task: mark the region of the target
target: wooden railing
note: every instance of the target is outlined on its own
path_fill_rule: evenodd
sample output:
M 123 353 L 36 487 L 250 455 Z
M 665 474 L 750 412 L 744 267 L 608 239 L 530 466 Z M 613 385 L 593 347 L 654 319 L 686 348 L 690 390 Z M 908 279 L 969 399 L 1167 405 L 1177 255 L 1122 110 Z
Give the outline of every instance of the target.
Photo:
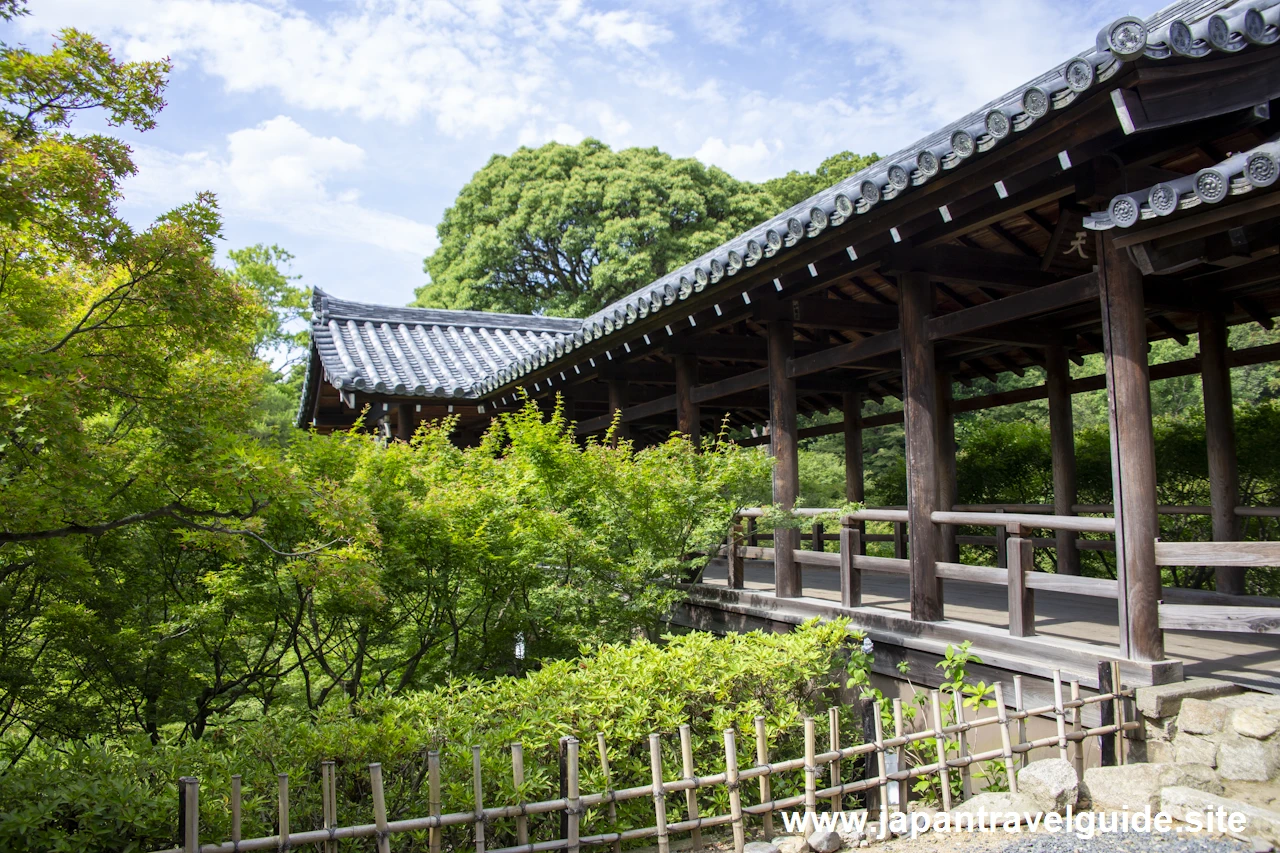
M 1010 636 L 1025 637 L 1035 634 L 1035 590 L 1042 590 L 1115 600 L 1122 595 L 1117 580 L 1035 571 L 1034 548 L 1058 546 L 1054 538 L 1033 539 L 1032 531 L 1042 529 L 1115 536 L 1115 518 L 1081 515 L 1062 516 L 1045 513 L 1040 505 L 1005 505 L 934 512 L 931 517 L 935 525 L 994 528 L 994 536 L 957 537 L 960 542 L 995 545 L 998 566 L 984 566 L 953 562 L 936 562 L 935 575 L 941 579 L 1006 587 Z M 809 537 L 813 549 L 793 552 L 797 565 L 838 569 L 842 607 L 857 607 L 862 605 L 862 571 L 909 576 L 907 510 L 896 508 L 866 509 L 843 516 L 840 532 L 833 537 L 816 521 Z M 1161 587 L 1159 611 L 1161 628 L 1191 630 L 1263 633 L 1280 633 L 1280 600 L 1174 587 Z M 1280 566 L 1280 542 L 1246 542 L 1168 543 L 1156 542 L 1157 564 L 1172 566 Z M 745 582 L 745 559 L 774 560 L 773 549 L 760 547 L 758 541 L 772 536 L 755 529 L 755 522 L 765 511 L 749 508 L 735 515 L 732 539 L 735 547 L 726 548 L 729 587 L 742 588 Z M 866 544 L 873 541 L 894 541 L 895 557 L 867 555 Z M 1237 514 L 1280 518 L 1280 508 L 1237 507 Z M 893 535 L 866 533 L 866 522 L 892 523 Z M 832 516 L 834 509 L 802 508 L 792 512 L 797 517 Z M 1076 539 L 1079 546 L 1114 550 L 1113 540 Z M 1198 514 L 1208 507 L 1161 507 L 1166 514 Z M 1075 511 L 1100 513 L 1111 510 L 1110 505 L 1077 505 Z M 824 543 L 834 538 L 840 543 L 836 553 L 826 553 Z
M 1002 761 L 1011 791 L 1017 792 L 1016 760 L 1039 748 L 1051 748 L 1083 774 L 1085 741 L 1096 737 L 1103 763 L 1124 763 L 1123 734 L 1138 729 L 1141 723 L 1127 720 L 1125 706 L 1133 691 L 1120 688 L 1118 664 L 1111 663 L 1110 687 L 1094 696 L 1082 697 L 1079 684 L 1053 672 L 1053 704 L 1024 709 L 1019 698 L 1010 712 L 999 681 L 993 685 L 996 713 L 992 716 L 966 718 L 962 690 L 951 695 L 951 723 L 944 720 L 941 692 L 931 690 L 918 732 L 905 729 L 902 699 L 892 701 L 893 737 L 884 737 L 885 709 L 877 702 L 867 708 L 872 738 L 856 745 L 841 746 L 840 708 L 828 709 L 828 751 L 817 752 L 817 721 L 804 718 L 804 756 L 771 762 L 764 717 L 755 717 L 755 764 L 740 769 L 736 730 L 724 730 L 724 770 L 708 775 L 695 774 L 689 724 L 679 728 L 683 778 L 668 781 L 663 774 L 663 735 L 648 735 L 651 781 L 635 787 L 612 789 L 606 735 L 596 734 L 605 791 L 583 794 L 580 789 L 580 740 L 572 737 L 562 739 L 561 798 L 485 806 L 480 747 L 471 747 L 472 809 L 441 814 L 441 764 L 438 751 L 428 753 L 429 815 L 392 820 L 387 813 L 381 764 L 368 765 L 372 822 L 340 825 L 337 819 L 337 767 L 334 761 L 321 762 L 322 828 L 291 831 L 289 776 L 278 776 L 278 833 L 270 836 L 242 839 L 242 778 L 231 776 L 230 841 L 203 844 L 200 837 L 200 783 L 194 776 L 180 779 L 179 845 L 163 853 L 237 853 L 320 845 L 324 853 L 333 853 L 338 841 L 373 837 L 379 853 L 389 853 L 393 835 L 427 832 L 430 853 L 442 850 L 442 831 L 450 827 L 469 827 L 476 853 L 539 853 L 558 849 L 576 853 L 584 847 L 612 845 L 617 851 L 621 842 L 655 838 L 659 853 L 670 853 L 672 836 L 689 832 L 698 847 L 703 829 L 730 826 L 735 853 L 743 853 L 748 818 L 761 817 L 767 837 L 772 835 L 772 813 L 787 809 L 816 815 L 820 803 L 841 812 L 845 795 L 866 794 L 869 812 L 876 806 L 888 811 L 890 783 L 897 783 L 902 811 L 913 779 L 936 776 L 943 809 L 951 809 L 951 772 L 960 773 L 960 787 L 966 797 L 972 793 L 972 767 L 980 762 Z M 598 806 L 608 823 L 615 823 L 616 803 L 651 798 L 654 824 L 638 828 L 582 835 L 584 812 Z M 529 837 L 528 816 L 561 813 L 562 836 L 536 842 Z M 803 794 L 774 799 L 771 779 L 781 773 L 804 773 Z M 701 814 L 696 791 L 725 788 L 728 813 Z M 970 751 L 977 729 L 998 727 L 1000 747 L 980 752 Z M 1056 723 L 1054 735 L 1026 740 L 1026 720 L 1046 716 Z M 525 777 L 522 745 L 511 745 L 513 779 L 519 789 Z M 908 767 L 906 749 L 932 750 L 937 760 Z M 845 782 L 841 764 L 854 759 L 863 762 L 863 778 Z M 683 820 L 671 820 L 666 797 L 684 792 Z M 758 786 L 758 802 L 745 805 L 745 782 L 755 779 Z M 515 835 L 497 835 L 495 821 L 515 819 Z M 1099 705 L 1098 726 L 1084 726 L 1084 708 Z M 888 773 L 886 755 L 894 752 L 899 769 Z M 831 784 L 818 787 L 826 769 Z M 496 840 L 517 842 L 492 847 Z

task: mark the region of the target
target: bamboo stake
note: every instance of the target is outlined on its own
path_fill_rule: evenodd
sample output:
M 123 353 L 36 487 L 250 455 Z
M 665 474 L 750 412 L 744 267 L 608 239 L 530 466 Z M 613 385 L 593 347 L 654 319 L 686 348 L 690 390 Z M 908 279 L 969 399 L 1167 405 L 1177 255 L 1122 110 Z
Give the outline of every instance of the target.
M 288 850 L 290 846 L 289 841 L 290 830 L 289 823 L 289 797 L 288 774 L 278 774 L 278 818 L 279 822 L 278 845 L 280 850 Z
M 380 763 L 371 763 L 369 767 L 376 831 L 376 845 L 377 853 L 390 853 L 390 840 L 383 784 L 382 768 Z
M 441 813 L 441 788 L 439 750 L 430 750 L 428 754 L 429 816 L 438 817 Z M 441 828 L 437 826 L 429 829 L 429 853 L 440 853 L 441 847 Z
M 1063 706 L 1063 684 L 1060 670 L 1053 670 L 1054 707 L 1054 713 L 1058 736 L 1059 758 L 1064 761 L 1068 761 L 1068 756 L 1065 721 L 1065 712 Z
M 840 749 L 840 734 L 839 711 L 837 707 L 831 707 L 829 711 L 829 749 L 837 753 Z M 841 781 L 841 761 L 839 756 L 830 763 L 830 782 L 833 787 L 839 786 Z M 831 805 L 833 813 L 842 812 L 842 795 L 838 793 L 831 797 Z
M 658 853 L 670 853 L 670 846 L 666 826 L 665 795 L 663 780 L 660 736 L 656 733 L 650 733 L 650 751 L 656 833 L 658 841 Z
M 691 729 L 688 724 L 684 724 L 679 727 L 684 780 L 695 780 L 691 739 Z M 696 821 L 699 817 L 699 812 L 695 786 L 685 790 L 687 820 Z M 692 831 L 692 842 L 695 849 L 700 849 L 702 845 L 701 827 L 695 825 Z
M 1013 679 L 1014 685 L 1014 707 L 1016 712 L 1022 712 L 1025 708 L 1024 703 L 1022 679 L 1022 675 L 1014 675 Z M 1017 722 L 1017 744 L 1020 745 L 1026 742 L 1026 723 L 1025 718 L 1020 717 Z M 1029 752 L 1022 752 L 1018 758 L 1018 764 L 1020 768 L 1025 767 L 1028 761 Z
M 1117 695 L 1113 703 L 1113 722 L 1117 727 L 1115 745 L 1117 765 L 1122 766 L 1127 763 L 1126 754 L 1126 739 L 1123 728 L 1125 717 L 1124 699 L 1120 695 L 1122 688 L 1120 665 L 1119 661 L 1110 661 L 1112 692 Z
M 517 801 L 522 804 L 524 799 L 521 790 L 525 780 L 522 744 L 518 742 L 511 744 L 513 772 L 513 780 L 517 794 Z M 527 817 L 523 814 L 516 817 L 517 839 L 518 844 L 524 845 L 529 843 Z
M 726 759 L 726 786 L 729 793 L 731 818 L 735 853 L 743 853 L 745 845 L 745 832 L 742 814 L 741 797 L 737 756 L 736 737 L 733 729 L 726 729 L 724 733 L 724 739 Z
M 613 790 L 605 736 L 603 732 L 598 732 L 598 745 L 606 792 L 611 794 Z M 617 819 L 616 804 L 612 797 L 608 800 L 607 813 L 611 827 L 616 827 Z M 621 853 L 621 839 L 615 839 L 612 845 L 613 853 Z
M 231 776 L 231 838 L 233 846 L 238 846 L 242 835 L 242 778 L 239 774 Z
M 335 828 L 333 794 L 331 786 L 334 767 L 334 761 L 324 759 L 321 763 L 322 777 L 322 828 L 331 831 Z M 322 844 L 322 850 L 326 853 L 332 853 L 333 842 L 330 838 Z
M 942 806 L 943 811 L 951 811 L 950 771 L 946 763 L 947 759 L 947 753 L 945 737 L 943 731 L 940 701 L 940 692 L 933 689 L 930 693 L 932 711 L 934 735 L 938 758 Z
M 477 746 L 472 746 L 474 812 L 475 816 L 475 847 L 476 853 L 485 853 L 485 825 L 483 811 L 483 796 L 481 766 L 481 748 Z
M 903 706 L 901 698 L 893 698 L 893 705 L 894 739 L 903 737 L 904 721 Z M 909 802 L 910 779 L 897 781 L 898 803 L 898 810 L 905 813 Z M 901 745 L 896 748 L 897 770 L 901 772 L 907 770 L 907 757 L 905 745 Z
M 1084 748 L 1083 739 L 1078 737 L 1082 729 L 1082 707 L 1078 706 L 1072 709 L 1072 734 L 1077 737 L 1073 746 L 1073 765 L 1078 779 L 1083 779 L 1084 767 Z M 1078 679 L 1073 679 L 1069 682 L 1071 700 L 1074 704 L 1080 700 L 1080 685 Z
M 581 809 L 580 804 L 579 753 L 580 741 L 575 737 L 570 737 L 567 742 L 568 766 L 568 798 L 567 808 L 568 820 L 567 849 L 568 853 L 576 853 L 579 849 L 580 819 Z
M 187 853 L 199 853 L 200 849 L 199 830 L 199 781 L 197 777 L 187 777 L 183 780 L 179 780 L 183 783 L 183 815 L 184 819 L 183 832 L 183 844 Z
M 756 716 L 754 719 L 756 735 L 756 756 L 758 765 L 763 766 L 769 764 L 769 759 L 765 720 L 764 716 Z M 772 798 L 771 789 L 771 776 L 767 772 L 759 776 L 760 803 L 770 802 Z M 763 829 L 766 840 L 773 838 L 773 830 L 772 811 L 767 811 L 763 817 Z
M 805 717 L 804 722 L 804 747 L 805 751 L 804 772 L 805 783 L 804 796 L 805 811 L 810 817 L 811 821 L 816 814 L 816 780 L 817 774 L 816 759 L 816 725 L 812 717 Z M 810 827 L 815 825 L 811 822 Z
M 967 762 L 961 769 L 961 790 L 963 799 L 968 800 L 972 795 L 972 774 L 970 766 Z M 963 726 L 965 722 L 962 691 L 957 689 L 953 691 L 953 710 L 956 724 Z M 965 759 L 968 755 L 968 732 L 962 729 L 957 735 L 959 747 L 959 756 Z
M 882 712 L 881 704 L 878 700 L 874 705 L 874 739 L 877 764 L 881 818 L 881 837 L 883 837 L 888 817 L 888 786 L 883 733 Z M 902 794 L 903 785 L 900 781 L 898 786 L 899 792 L 899 802 L 898 811 L 905 811 L 905 806 Z
M 1008 778 L 1009 789 L 1011 793 L 1018 793 L 1016 773 L 1009 728 L 1009 721 L 1002 686 L 997 680 L 994 687 L 1002 746 L 1003 758 Z

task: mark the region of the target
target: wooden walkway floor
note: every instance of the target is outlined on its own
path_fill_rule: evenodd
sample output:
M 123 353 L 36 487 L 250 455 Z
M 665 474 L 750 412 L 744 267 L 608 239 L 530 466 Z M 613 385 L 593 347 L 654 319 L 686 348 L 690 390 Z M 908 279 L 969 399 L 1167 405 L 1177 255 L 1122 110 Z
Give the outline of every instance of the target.
M 1167 631 L 1165 642 L 1168 658 L 1183 660 L 1186 675 L 1224 679 L 1261 690 L 1280 693 L 1280 635 Z M 1042 637 L 1056 637 L 1100 646 L 1100 654 L 1114 655 L 1118 637 L 1116 605 L 1111 600 L 1040 590 L 1036 594 L 1036 632 Z M 945 618 L 1000 628 L 1007 627 L 1007 606 L 1003 588 L 950 580 L 946 582 Z M 863 601 L 867 606 L 902 612 L 909 611 L 907 578 L 868 572 L 863 574 Z M 802 571 L 804 597 L 840 602 L 837 570 L 806 566 Z M 758 591 L 773 591 L 773 567 L 772 562 L 748 560 L 746 564 L 746 589 Z M 707 585 L 724 587 L 726 583 L 726 560 L 712 560 L 702 578 Z M 850 617 L 857 622 L 857 609 L 851 609 Z

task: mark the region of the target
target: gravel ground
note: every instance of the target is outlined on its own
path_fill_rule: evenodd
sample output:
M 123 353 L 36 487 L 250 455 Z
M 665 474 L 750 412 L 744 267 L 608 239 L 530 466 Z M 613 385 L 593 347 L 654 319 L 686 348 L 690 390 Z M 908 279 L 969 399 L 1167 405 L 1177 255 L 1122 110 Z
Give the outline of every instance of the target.
M 872 852 L 881 850 L 887 853 L 926 853 L 930 851 L 957 850 L 967 853 L 1250 853 L 1253 846 L 1227 838 L 1205 835 L 1193 836 L 1153 833 L 1121 833 L 1096 835 L 1091 839 L 1082 839 L 1067 833 L 1026 832 L 1013 835 L 997 832 L 926 833 L 913 840 L 905 838 L 863 849 Z

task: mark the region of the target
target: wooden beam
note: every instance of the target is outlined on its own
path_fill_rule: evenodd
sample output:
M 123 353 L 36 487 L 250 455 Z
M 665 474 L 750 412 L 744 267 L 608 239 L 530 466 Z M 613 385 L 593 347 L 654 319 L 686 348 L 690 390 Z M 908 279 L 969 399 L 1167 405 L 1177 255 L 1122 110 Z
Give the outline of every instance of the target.
M 901 346 L 901 334 L 896 330 L 876 335 L 846 344 L 831 347 L 809 355 L 796 357 L 792 359 L 787 371 L 788 375 L 792 378 L 803 376 L 898 351 Z
M 1239 503 L 1239 475 L 1236 448 L 1231 378 L 1228 360 L 1227 329 L 1224 315 L 1220 312 L 1202 312 L 1198 318 L 1200 360 L 1212 512 L 1213 540 L 1220 542 L 1232 542 L 1240 539 L 1241 523 L 1234 509 Z M 1221 566 L 1215 569 L 1215 585 L 1218 592 L 1235 595 L 1245 594 L 1245 568 Z
M 1148 349 L 1142 275 L 1108 232 L 1099 237 L 1099 288 L 1103 322 L 1115 510 L 1118 578 L 1121 592 L 1119 600 L 1120 649 L 1125 658 L 1142 661 L 1164 660 L 1163 636 L 1159 625 L 1160 573 L 1155 561 L 1155 542 L 1159 532 L 1156 502 L 1156 469 L 1149 385 Z
M 845 495 L 847 501 L 859 503 L 865 500 L 865 483 L 862 414 L 863 395 L 859 392 L 848 392 L 843 394 L 842 401 L 844 417 L 843 426 L 845 458 Z
M 937 281 L 987 285 L 1005 290 L 1025 290 L 1059 281 L 1057 277 L 1040 270 L 1038 259 L 1010 253 L 973 249 L 950 245 L 939 245 L 924 249 L 908 247 L 896 249 L 883 264 L 883 269 L 891 271 L 915 271 L 928 273 L 930 278 Z
M 1048 400 L 1052 466 L 1054 513 L 1061 516 L 1074 515 L 1072 508 L 1078 499 L 1073 417 L 1069 367 L 1065 349 L 1062 345 L 1046 348 L 1046 393 Z M 1070 530 L 1055 530 L 1057 567 L 1058 574 L 1080 575 L 1080 564 L 1075 535 Z
M 788 365 L 794 353 L 793 326 L 789 320 L 773 320 L 767 328 L 770 411 L 770 444 L 774 459 L 773 476 L 773 502 L 790 511 L 795 505 L 799 491 L 796 391 L 795 380 L 788 375 Z M 785 528 L 775 531 L 775 595 L 780 598 L 799 596 L 801 592 L 800 572 L 794 556 L 798 545 L 798 529 Z
M 1096 273 L 1091 272 L 1071 279 L 1040 287 L 1036 289 L 933 318 L 929 323 L 928 333 L 931 341 L 959 336 L 1006 323 L 1035 316 L 1091 301 L 1098 296 L 1098 281 Z
M 921 272 L 907 272 L 899 277 L 901 344 L 903 365 L 908 507 L 910 530 L 910 610 L 912 620 L 936 621 L 942 618 L 943 611 L 936 571 L 938 543 L 932 520 L 933 513 L 938 510 L 937 423 L 937 384 L 934 349 L 928 330 L 933 307 L 933 291 L 927 275 Z

